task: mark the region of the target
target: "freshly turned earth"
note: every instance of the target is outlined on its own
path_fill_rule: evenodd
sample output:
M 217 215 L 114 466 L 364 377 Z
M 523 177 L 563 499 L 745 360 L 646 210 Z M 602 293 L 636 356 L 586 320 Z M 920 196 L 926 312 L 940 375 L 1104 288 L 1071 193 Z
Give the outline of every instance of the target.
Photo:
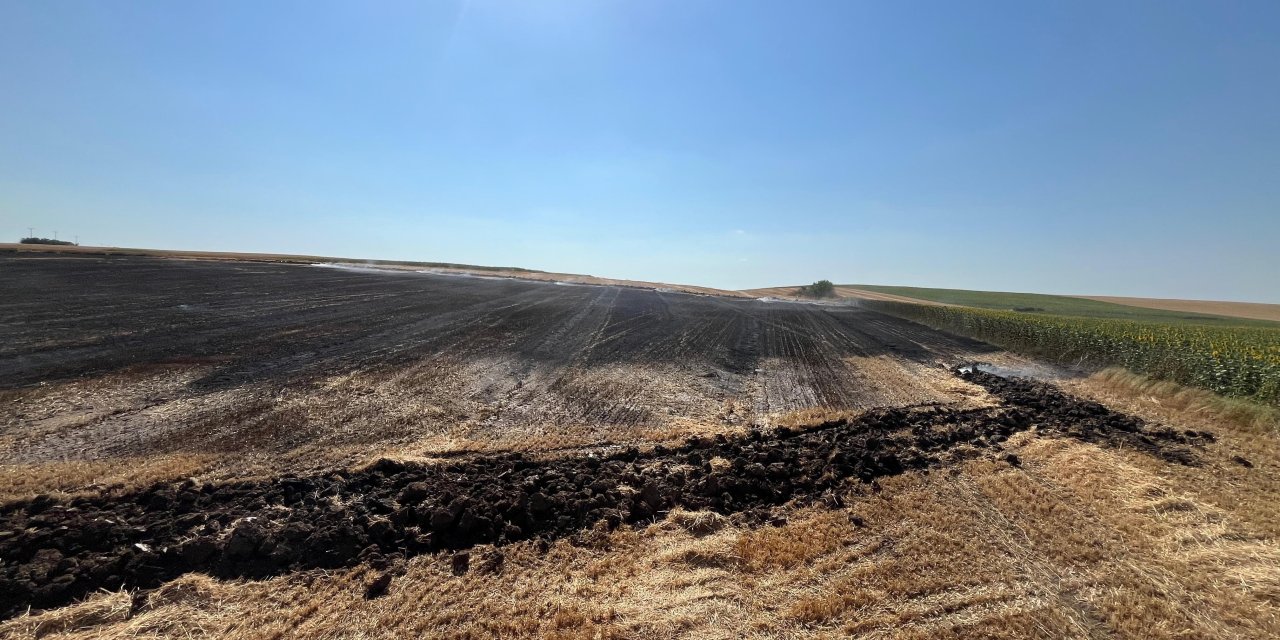
M 157 485 L 141 491 L 77 498 L 64 502 L 44 496 L 0 507 L 0 616 L 11 617 L 27 609 L 62 606 L 99 588 L 151 588 L 187 572 L 205 572 L 215 576 L 260 578 L 297 570 L 351 566 L 364 561 L 383 566 L 390 557 L 569 535 L 604 522 L 609 527 L 652 520 L 674 507 L 734 514 L 750 524 L 768 521 L 770 509 L 793 501 L 838 503 L 855 484 L 998 450 L 1012 434 L 1024 431 L 1134 449 L 1177 463 L 1195 464 L 1194 446 L 1214 441 L 1211 433 L 1153 428 L 1141 420 L 1065 394 L 1048 384 L 966 370 L 955 374 L 983 387 L 1001 402 L 996 407 L 964 410 L 946 407 L 873 410 L 854 419 L 829 422 L 800 430 L 754 431 L 745 436 L 692 439 L 677 448 L 625 449 L 578 457 L 535 460 L 516 454 L 471 457 L 436 466 L 413 466 L 385 460 L 361 471 L 216 485 L 192 482 Z M 458 553 L 453 568 L 461 573 L 476 565 Z M 1020 464 L 1016 455 L 1002 455 L 1011 464 Z

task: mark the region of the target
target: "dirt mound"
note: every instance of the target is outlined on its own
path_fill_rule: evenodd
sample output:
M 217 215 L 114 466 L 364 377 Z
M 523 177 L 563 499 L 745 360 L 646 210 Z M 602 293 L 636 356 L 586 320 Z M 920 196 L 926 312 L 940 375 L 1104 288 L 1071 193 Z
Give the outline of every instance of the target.
M 159 485 L 134 493 L 79 498 L 63 503 L 44 497 L 0 507 L 0 616 L 9 617 L 29 607 L 57 607 L 100 588 L 151 588 L 186 572 L 199 571 L 222 577 L 264 577 L 296 570 L 347 566 L 362 562 L 386 566 L 388 557 L 571 534 L 602 522 L 610 527 L 652 519 L 675 507 L 737 515 L 749 522 L 766 521 L 769 508 L 792 501 L 837 503 L 852 485 L 997 449 L 1014 433 L 1030 429 L 1107 445 L 1124 445 L 1174 462 L 1195 463 L 1190 445 L 1213 441 L 1209 433 L 1150 428 L 1140 420 L 1067 395 L 1046 384 L 973 371 L 958 374 L 1003 400 L 1000 406 L 972 411 L 941 407 L 883 410 L 802 430 L 757 431 L 738 438 L 691 439 L 679 448 L 627 449 L 607 455 L 537 461 L 518 454 L 474 457 L 436 466 L 410 466 L 386 460 L 358 472 L 336 471 L 326 475 L 215 485 L 192 482 Z

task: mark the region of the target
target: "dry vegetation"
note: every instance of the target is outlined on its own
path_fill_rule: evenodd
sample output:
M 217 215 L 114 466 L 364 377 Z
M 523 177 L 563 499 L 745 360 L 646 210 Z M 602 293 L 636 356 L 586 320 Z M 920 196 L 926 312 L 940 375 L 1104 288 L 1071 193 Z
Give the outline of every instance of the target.
M 1137 451 L 1024 432 L 1005 445 L 1018 464 L 990 451 L 927 472 L 915 471 L 854 487 L 839 506 L 792 505 L 773 524 L 751 525 L 738 516 L 675 510 L 646 525 L 588 529 L 540 548 L 536 541 L 470 549 L 472 571 L 455 576 L 450 551 L 396 562 L 386 595 L 366 599 L 366 589 L 382 572 L 369 566 L 290 573 L 265 580 L 219 580 L 191 573 L 150 592 L 100 592 L 80 603 L 0 622 L 0 638 L 367 638 L 376 637 L 723 638 L 764 637 L 969 638 L 1268 638 L 1280 636 L 1280 441 L 1275 411 L 1111 370 L 1089 377 L 1057 379 L 1064 389 L 1158 424 L 1214 432 L 1218 441 L 1200 450 L 1200 465 L 1178 465 Z M 740 432 L 753 424 L 799 427 L 880 407 L 943 403 L 958 409 L 990 405 L 987 394 L 950 376 L 939 366 L 977 355 L 1009 367 L 1033 367 L 1020 357 L 973 351 L 970 344 L 907 331 L 888 319 L 865 313 L 842 325 L 808 304 L 801 313 L 769 308 L 758 327 L 782 327 L 760 340 L 751 368 L 703 378 L 716 359 L 691 349 L 652 359 L 613 354 L 615 362 L 571 366 L 499 349 L 536 335 L 558 346 L 582 331 L 592 335 L 577 364 L 622 342 L 637 350 L 661 340 L 655 335 L 629 342 L 628 318 L 651 312 L 642 303 L 615 305 L 598 325 L 557 313 L 551 329 L 487 333 L 521 319 L 479 306 L 482 322 L 430 327 L 459 339 L 408 353 L 379 351 L 397 365 L 321 368 L 223 386 L 199 387 L 229 362 L 210 356 L 158 366 L 146 363 L 4 391 L 0 441 L 0 502 L 47 492 L 61 499 L 194 476 L 211 481 L 364 465 L 381 456 L 418 460 L 515 449 L 551 456 L 578 455 L 612 443 L 680 442 L 685 436 Z M 847 336 L 898 344 L 934 340 L 928 351 L 855 353 Z M 688 345 L 723 319 L 668 333 L 672 345 Z M 329 336 L 298 351 L 268 353 L 282 363 L 329 341 Z M 455 346 L 478 341 L 491 351 L 460 355 Z M 296 335 L 294 325 L 273 325 L 271 337 Z M 412 336 L 412 322 L 385 331 Z M 676 307 L 672 313 L 688 315 L 703 307 Z
M 1234 317 L 1280 322 L 1280 304 L 1192 300 L 1102 296 L 1082 296 L 1088 299 L 1146 308 Z
M 375 574 L 366 568 L 292 575 L 259 582 L 219 582 L 196 574 L 177 580 L 132 605 L 128 593 L 103 593 L 80 605 L 7 622 L 0 630 L 16 637 L 166 637 L 297 638 L 429 636 L 436 637 L 822 637 L 1092 637 L 1171 638 L 1273 637 L 1280 632 L 1280 549 L 1275 542 L 1280 523 L 1273 507 L 1280 491 L 1274 470 L 1279 459 L 1276 438 L 1206 408 L 1193 417 L 1194 426 L 1212 426 L 1221 439 L 1198 468 L 1171 465 L 1142 454 L 1026 435 L 1016 444 L 1021 466 L 983 458 L 932 474 L 911 474 L 883 480 L 879 490 L 852 495 L 844 508 L 813 507 L 795 510 L 780 527 L 747 528 L 714 515 L 677 512 L 649 527 L 588 533 L 557 543 L 544 555 L 527 543 L 506 547 L 500 571 L 453 576 L 447 557 L 423 556 L 409 561 L 383 597 L 367 601 L 361 594 Z M 1165 405 L 1100 376 L 1076 384 L 1156 419 Z M 1253 469 L 1231 460 L 1248 451 Z

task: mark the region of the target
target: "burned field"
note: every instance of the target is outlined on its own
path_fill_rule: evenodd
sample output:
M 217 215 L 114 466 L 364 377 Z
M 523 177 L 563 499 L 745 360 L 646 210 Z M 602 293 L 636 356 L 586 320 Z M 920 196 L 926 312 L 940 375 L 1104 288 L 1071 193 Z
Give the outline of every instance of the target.
M 1046 383 L 956 367 L 975 360 L 1031 365 L 1007 353 L 855 307 L 768 302 L 638 289 L 294 265 L 26 255 L 1 257 L 0 438 L 0 602 L 0 635 L 326 637 L 352 632 L 371 636 L 716 637 L 833 635 L 1003 637 L 1269 636 L 1280 591 L 1280 523 L 1266 503 L 1280 494 L 1272 469 L 1280 444 L 1211 415 L 1189 418 L 1081 377 Z
M 744 427 L 803 409 L 845 410 L 948 401 L 953 383 L 936 363 L 962 360 L 988 348 L 871 312 L 623 288 L 272 264 L 217 263 L 139 258 L 36 258 L 4 257 L 0 386 L 14 410 L 7 413 L 0 443 L 12 462 L 202 454 L 237 458 L 240 469 L 266 459 L 269 473 L 282 457 L 297 465 L 327 464 L 339 453 L 398 447 L 425 454 L 512 448 L 556 449 Z

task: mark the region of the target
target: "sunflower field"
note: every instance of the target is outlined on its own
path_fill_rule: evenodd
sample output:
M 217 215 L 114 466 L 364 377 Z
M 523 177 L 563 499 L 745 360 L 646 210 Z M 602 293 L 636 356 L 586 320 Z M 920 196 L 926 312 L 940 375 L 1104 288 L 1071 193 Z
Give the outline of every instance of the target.
M 864 301 L 865 306 L 1020 352 L 1046 357 L 1066 364 L 1116 365 L 1153 377 L 1206 389 L 1228 396 L 1245 398 L 1280 407 L 1280 327 L 1226 327 L 1067 316 L 953 306 L 935 306 L 896 302 Z

